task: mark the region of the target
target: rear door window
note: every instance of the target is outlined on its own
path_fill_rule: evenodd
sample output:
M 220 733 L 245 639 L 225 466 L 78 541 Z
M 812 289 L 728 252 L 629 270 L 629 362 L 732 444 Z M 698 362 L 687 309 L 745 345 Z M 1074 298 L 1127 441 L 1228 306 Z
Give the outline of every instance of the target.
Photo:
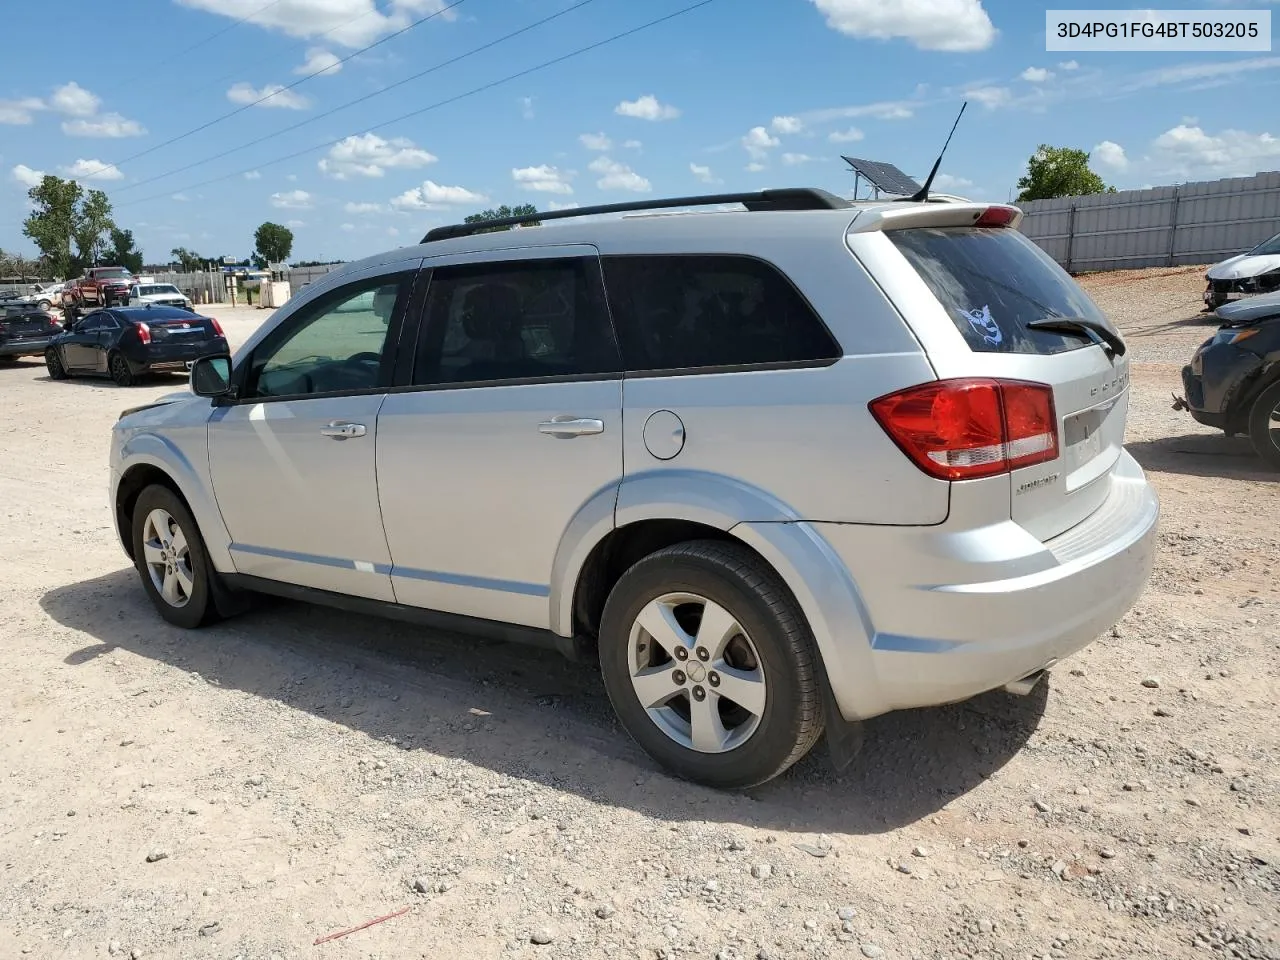
M 891 230 L 885 232 L 932 292 L 973 351 L 1027 354 L 1054 354 L 1093 345 L 1086 336 L 1029 328 L 1031 321 L 1052 317 L 1083 318 L 1111 326 L 1103 313 L 1066 272 L 1023 234 L 1008 228 L 949 227 Z
M 838 359 L 841 349 L 816 313 L 781 272 L 770 264 L 745 256 L 707 255 L 628 255 L 602 257 L 608 296 L 628 372 L 666 372 L 773 364 L 822 363 Z

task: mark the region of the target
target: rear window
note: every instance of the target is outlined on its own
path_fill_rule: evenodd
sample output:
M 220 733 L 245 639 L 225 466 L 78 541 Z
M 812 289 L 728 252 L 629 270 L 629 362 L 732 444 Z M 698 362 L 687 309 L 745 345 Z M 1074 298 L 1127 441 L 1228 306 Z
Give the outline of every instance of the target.
M 1072 279 L 1046 253 L 1020 233 L 1013 229 L 960 227 L 892 230 L 885 233 L 926 283 L 973 351 L 1030 354 L 1053 354 L 1092 345 L 1087 337 L 1029 328 L 1027 323 L 1049 317 L 1086 318 L 1111 327 L 1104 314 Z
M 743 256 L 715 255 L 639 255 L 603 257 L 605 283 L 627 371 L 634 372 L 831 361 L 841 356 L 840 348 L 818 316 L 785 276 L 769 263 Z

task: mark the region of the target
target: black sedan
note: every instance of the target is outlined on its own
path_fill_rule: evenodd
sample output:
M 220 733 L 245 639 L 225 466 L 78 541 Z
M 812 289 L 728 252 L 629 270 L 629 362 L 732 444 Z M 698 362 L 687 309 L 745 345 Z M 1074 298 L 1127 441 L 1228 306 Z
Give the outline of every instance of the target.
M 28 303 L 2 303 L 0 307 L 0 364 L 21 356 L 41 356 L 55 336 L 62 332 L 62 328 L 52 315 Z
M 1187 409 L 1198 423 L 1224 430 L 1228 435 L 1248 434 L 1257 453 L 1269 466 L 1280 470 L 1280 293 L 1257 296 L 1220 307 L 1214 312 L 1223 323 L 1215 334 L 1198 348 L 1182 374 L 1186 397 L 1175 398 L 1174 409 Z
M 204 355 L 230 352 L 218 320 L 179 308 L 157 306 L 103 308 L 76 319 L 69 328 L 53 338 L 44 354 L 50 377 L 57 380 L 80 374 L 108 375 L 120 386 L 130 386 L 146 373 L 185 370 L 194 359 Z

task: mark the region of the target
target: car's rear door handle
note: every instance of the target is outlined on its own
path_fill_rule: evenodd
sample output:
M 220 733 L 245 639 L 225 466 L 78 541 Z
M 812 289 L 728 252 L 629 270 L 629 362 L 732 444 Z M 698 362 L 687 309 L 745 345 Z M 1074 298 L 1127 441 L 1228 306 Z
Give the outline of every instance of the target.
M 350 422 L 334 421 L 321 428 L 321 435 L 338 440 L 344 440 L 364 436 L 367 432 L 364 424 Z
M 539 433 L 561 438 L 571 438 L 581 436 L 599 434 L 604 432 L 604 422 L 598 419 L 563 417 L 557 417 L 549 421 L 545 421 L 538 424 Z

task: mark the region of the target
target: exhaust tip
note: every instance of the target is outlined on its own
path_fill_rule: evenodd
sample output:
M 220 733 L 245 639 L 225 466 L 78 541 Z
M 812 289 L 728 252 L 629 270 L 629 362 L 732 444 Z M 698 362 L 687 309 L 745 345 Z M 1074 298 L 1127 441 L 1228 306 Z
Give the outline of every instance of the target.
M 1047 666 L 1019 679 L 1004 685 L 1003 689 L 1009 693 L 1020 696 L 1026 696 L 1030 694 L 1048 672 Z

